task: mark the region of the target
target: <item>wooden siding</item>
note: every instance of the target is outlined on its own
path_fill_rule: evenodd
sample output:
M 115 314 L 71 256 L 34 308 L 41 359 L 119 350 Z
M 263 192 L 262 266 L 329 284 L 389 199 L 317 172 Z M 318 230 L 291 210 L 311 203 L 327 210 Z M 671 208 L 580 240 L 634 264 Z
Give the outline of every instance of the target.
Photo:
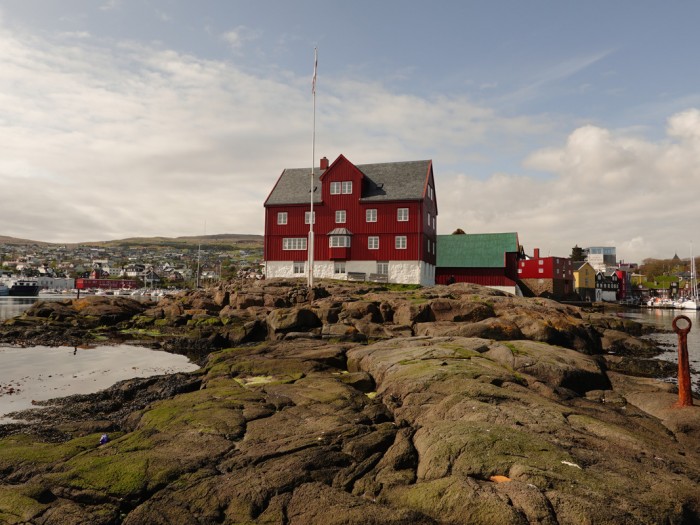
M 449 277 L 454 277 L 455 282 L 460 282 L 476 284 L 484 286 L 515 286 L 515 281 L 506 276 L 504 268 L 437 268 L 435 278 L 437 284 L 448 284 Z
M 330 260 L 330 252 L 327 233 L 336 228 L 345 228 L 352 232 L 350 259 L 357 260 L 423 260 L 435 265 L 435 257 L 433 253 L 428 254 L 427 239 L 431 239 L 431 245 L 436 242 L 436 235 L 422 232 L 427 219 L 422 213 L 421 202 L 395 202 L 364 204 L 352 204 L 346 195 L 329 196 L 329 202 L 313 206 L 316 218 L 314 229 L 316 241 L 314 255 L 315 260 Z M 309 225 L 304 222 L 305 212 L 309 212 L 310 206 L 288 206 L 271 206 L 266 209 L 266 233 L 264 246 L 265 260 L 272 261 L 297 260 L 306 260 L 305 250 L 282 250 L 282 238 L 308 238 Z M 395 236 L 403 235 L 407 237 L 407 249 L 395 249 Z M 397 221 L 398 208 L 409 208 L 409 221 Z M 379 250 L 368 249 L 368 240 L 370 236 L 379 236 Z M 346 210 L 346 223 L 335 223 L 335 210 Z M 377 209 L 377 222 L 366 222 L 366 209 Z M 287 225 L 277 225 L 277 212 L 287 212 Z
M 341 156 L 320 175 L 320 202 L 314 204 L 315 221 L 314 225 L 315 239 L 314 259 L 320 261 L 336 260 L 338 251 L 331 252 L 327 234 L 337 228 L 345 228 L 351 232 L 351 246 L 347 253 L 347 260 L 406 261 L 422 260 L 435 266 L 437 249 L 437 199 L 431 164 L 424 184 L 422 198 L 415 200 L 362 200 L 363 186 L 366 182 L 365 176 L 349 161 Z M 309 225 L 305 223 L 305 213 L 310 210 L 310 204 L 265 204 L 265 228 L 264 257 L 266 261 L 300 261 L 308 259 L 306 250 L 283 250 L 283 238 L 308 238 Z M 352 181 L 352 194 L 330 194 L 331 182 Z M 395 236 L 406 236 L 406 249 L 395 249 Z M 379 237 L 379 249 L 368 249 L 368 238 L 373 236 Z M 408 208 L 408 221 L 397 221 L 399 208 Z M 377 222 L 366 222 L 366 211 L 376 209 Z M 345 223 L 335 223 L 337 210 L 346 210 Z M 277 224 L 278 212 L 287 212 L 287 224 Z M 432 199 L 429 195 L 428 185 L 432 186 Z

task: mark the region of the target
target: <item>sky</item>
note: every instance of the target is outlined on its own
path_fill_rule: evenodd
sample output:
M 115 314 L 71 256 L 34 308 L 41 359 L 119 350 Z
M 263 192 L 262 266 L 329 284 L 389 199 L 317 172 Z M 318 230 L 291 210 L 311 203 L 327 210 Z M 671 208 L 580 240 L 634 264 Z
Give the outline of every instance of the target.
M 264 234 L 264 201 L 284 168 L 305 168 L 325 155 L 332 161 L 342 154 L 355 164 L 433 159 L 438 207 L 438 234 L 450 234 L 458 227 L 468 233 L 517 232 L 527 254 L 538 248 L 543 255 L 568 256 L 573 246 L 616 246 L 618 258 L 627 262 L 690 255 L 692 242 L 700 252 L 700 70 L 694 60 L 700 46 L 700 3 L 636 0 L 569 2 L 551 1 L 295 0 L 0 0 L 0 235 L 50 242 L 102 241 L 140 236 L 184 236 L 225 233 Z M 315 122 L 311 90 L 314 48 L 318 48 Z

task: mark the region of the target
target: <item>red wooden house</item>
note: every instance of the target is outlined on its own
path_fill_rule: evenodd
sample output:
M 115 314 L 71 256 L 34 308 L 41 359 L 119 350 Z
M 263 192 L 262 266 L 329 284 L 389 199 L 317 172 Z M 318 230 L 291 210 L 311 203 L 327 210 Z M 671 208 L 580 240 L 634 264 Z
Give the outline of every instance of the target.
M 437 206 L 432 164 L 431 160 L 359 165 L 354 165 L 341 154 L 331 165 L 325 157 L 314 173 L 313 193 L 314 205 L 314 276 L 321 278 L 372 280 L 430 285 L 435 283 Z M 310 220 L 311 168 L 284 170 L 265 202 L 265 229 L 264 252 L 266 277 L 304 277 L 308 268 L 308 239 Z
M 559 299 L 563 299 L 574 292 L 574 281 L 572 261 L 568 258 L 562 257 L 541 257 L 539 249 L 535 248 L 533 257 L 518 262 L 518 273 L 519 283 L 524 294 L 537 296 L 544 295 Z
M 436 277 L 436 284 L 449 284 L 453 282 L 464 282 L 477 284 L 508 292 L 514 294 L 518 294 L 520 290 L 516 287 L 518 262 L 524 255 L 516 232 L 503 233 L 463 234 L 441 235 L 437 237 L 437 247 L 438 251 Z

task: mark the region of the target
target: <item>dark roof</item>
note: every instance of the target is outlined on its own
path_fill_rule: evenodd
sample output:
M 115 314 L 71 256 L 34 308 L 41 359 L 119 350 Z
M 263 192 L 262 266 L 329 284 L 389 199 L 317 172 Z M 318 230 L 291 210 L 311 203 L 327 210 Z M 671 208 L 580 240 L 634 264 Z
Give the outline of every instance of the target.
M 431 160 L 412 161 L 358 165 L 354 166 L 364 174 L 361 200 L 365 202 L 403 200 L 419 200 L 423 198 L 425 187 L 431 164 Z M 311 174 L 311 168 L 284 169 L 264 205 L 295 204 L 305 204 L 310 202 Z M 321 188 L 320 177 L 323 173 L 320 168 L 314 168 L 314 203 L 321 203 Z
M 436 267 L 441 268 L 505 268 L 505 252 L 518 252 L 519 248 L 517 232 L 507 233 L 467 234 L 437 235 L 437 258 Z

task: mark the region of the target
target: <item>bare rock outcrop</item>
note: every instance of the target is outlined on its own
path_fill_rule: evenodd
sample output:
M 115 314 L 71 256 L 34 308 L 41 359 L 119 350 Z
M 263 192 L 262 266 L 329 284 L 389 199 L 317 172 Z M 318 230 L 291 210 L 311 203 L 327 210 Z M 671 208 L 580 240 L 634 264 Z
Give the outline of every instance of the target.
M 5 336 L 73 329 L 82 336 L 135 332 L 168 349 L 199 354 L 202 367 L 197 373 L 125 382 L 93 396 L 76 396 L 48 409 L 26 412 L 30 425 L 0 426 L 0 516 L 7 523 L 108 525 L 246 523 L 298 525 L 319 524 L 639 524 L 700 523 L 700 406 L 674 410 L 674 386 L 621 372 L 636 351 L 647 352 L 646 344 L 625 332 L 624 324 L 543 299 L 524 299 L 466 284 L 399 291 L 366 284 L 328 283 L 309 291 L 297 282 L 269 281 L 225 284 L 208 294 L 187 292 L 154 305 L 96 301 L 38 305 L 28 314 L 2 326 Z M 97 445 L 102 432 L 111 433 L 108 444 Z

